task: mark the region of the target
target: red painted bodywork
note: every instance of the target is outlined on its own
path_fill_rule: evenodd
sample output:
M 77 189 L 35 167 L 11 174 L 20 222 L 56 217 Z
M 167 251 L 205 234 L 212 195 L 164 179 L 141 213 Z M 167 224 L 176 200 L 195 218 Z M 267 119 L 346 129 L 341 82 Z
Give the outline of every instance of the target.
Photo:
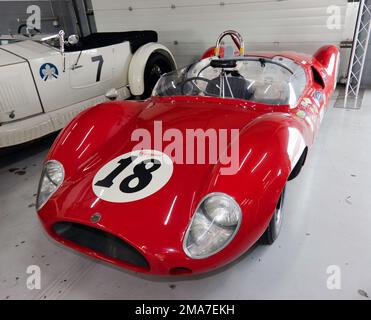
M 326 107 L 334 88 L 335 67 L 339 58 L 339 50 L 334 46 L 327 46 L 319 50 L 313 57 L 289 52 L 253 54 L 268 57 L 278 54 L 293 59 L 303 66 L 307 74 L 307 85 L 297 107 L 264 105 L 242 100 L 207 97 L 153 97 L 145 101 L 125 101 L 104 103 L 80 114 L 62 131 L 50 151 L 45 161 L 52 159 L 60 161 L 65 168 L 65 179 L 62 185 L 38 212 L 40 218 L 46 230 L 55 240 L 84 253 L 132 270 L 157 274 L 169 274 L 171 269 L 178 267 L 188 268 L 193 274 L 212 270 L 231 262 L 249 249 L 260 237 L 268 225 L 279 197 L 293 167 L 287 153 L 290 128 L 297 128 L 304 138 L 306 147 L 310 147 L 320 125 L 320 114 Z M 186 129 L 231 128 L 240 128 L 240 170 L 233 176 L 220 175 L 220 166 L 207 164 L 174 164 L 174 172 L 166 186 L 150 196 L 141 200 L 127 203 L 111 203 L 97 198 L 92 189 L 92 179 L 100 168 L 113 158 L 132 150 L 135 143 L 130 141 L 131 134 L 135 128 L 145 128 L 152 132 L 154 120 L 163 120 L 163 130 L 176 127 L 184 133 Z M 222 251 L 208 258 L 193 260 L 183 252 L 182 242 L 188 225 L 201 199 L 210 192 L 223 192 L 233 197 L 242 209 L 242 223 L 236 236 Z M 61 238 L 53 232 L 51 226 L 58 221 L 75 222 L 102 229 L 122 238 L 143 253 L 150 265 L 149 271 L 111 259 Z M 318 110 L 300 105 L 303 98 L 312 99 L 316 91 L 322 92 L 323 97 Z M 325 88 L 313 81 L 312 67 L 316 68 L 324 80 Z M 90 223 L 90 216 L 96 212 L 102 213 L 102 219 L 96 224 Z M 298 109 L 306 112 L 308 121 L 297 116 Z

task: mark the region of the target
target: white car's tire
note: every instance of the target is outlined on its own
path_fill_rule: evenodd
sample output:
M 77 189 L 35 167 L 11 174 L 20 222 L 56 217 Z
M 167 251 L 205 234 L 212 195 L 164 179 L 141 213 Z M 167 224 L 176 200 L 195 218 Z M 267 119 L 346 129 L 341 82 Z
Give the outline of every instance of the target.
M 169 72 L 173 71 L 176 67 L 172 57 L 165 51 L 160 50 L 151 54 L 146 64 L 144 75 L 144 93 L 140 97 L 140 99 L 146 99 L 151 96 L 153 90 L 156 84 L 162 75 Z

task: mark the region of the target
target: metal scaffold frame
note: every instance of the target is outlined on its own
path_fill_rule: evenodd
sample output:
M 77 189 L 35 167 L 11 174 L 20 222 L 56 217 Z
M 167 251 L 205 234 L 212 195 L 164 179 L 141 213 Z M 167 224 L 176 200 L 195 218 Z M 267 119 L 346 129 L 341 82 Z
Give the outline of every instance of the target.
M 348 77 L 346 87 L 344 103 L 345 108 L 355 109 L 359 108 L 358 102 L 359 94 L 363 72 L 371 31 L 371 4 L 366 4 L 365 0 L 360 0 L 359 7 L 359 11 L 353 42 L 351 57 L 348 72 Z

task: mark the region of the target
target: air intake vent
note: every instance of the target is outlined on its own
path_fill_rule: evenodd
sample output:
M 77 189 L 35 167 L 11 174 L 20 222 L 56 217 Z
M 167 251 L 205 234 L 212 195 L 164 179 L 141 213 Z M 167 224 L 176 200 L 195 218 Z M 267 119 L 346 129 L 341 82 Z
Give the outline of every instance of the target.
M 107 232 L 81 224 L 66 222 L 58 222 L 53 225 L 53 231 L 62 238 L 70 241 L 82 247 L 88 248 L 96 252 L 117 260 L 139 267 L 149 270 L 149 264 L 142 254 L 136 249 L 121 239 Z

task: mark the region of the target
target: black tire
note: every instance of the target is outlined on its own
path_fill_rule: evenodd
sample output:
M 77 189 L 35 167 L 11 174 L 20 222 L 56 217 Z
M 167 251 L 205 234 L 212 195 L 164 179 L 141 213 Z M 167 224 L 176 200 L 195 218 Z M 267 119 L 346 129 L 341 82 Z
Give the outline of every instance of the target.
M 151 96 L 153 90 L 157 82 L 163 74 L 170 72 L 175 70 L 175 64 L 172 58 L 168 52 L 161 50 L 152 53 L 147 62 L 145 69 L 144 76 L 144 80 L 145 90 L 143 94 L 138 98 L 142 99 L 146 99 Z
M 306 147 L 302 154 L 294 168 L 291 172 L 289 176 L 288 181 L 290 181 L 297 177 L 301 171 L 301 170 L 304 165 L 306 159 L 307 153 L 307 149 Z
M 286 187 L 284 187 L 281 194 L 276 206 L 275 211 L 268 226 L 261 239 L 264 244 L 270 245 L 274 243 L 274 242 L 278 237 L 282 226 L 283 216 L 284 203 L 285 193 Z

